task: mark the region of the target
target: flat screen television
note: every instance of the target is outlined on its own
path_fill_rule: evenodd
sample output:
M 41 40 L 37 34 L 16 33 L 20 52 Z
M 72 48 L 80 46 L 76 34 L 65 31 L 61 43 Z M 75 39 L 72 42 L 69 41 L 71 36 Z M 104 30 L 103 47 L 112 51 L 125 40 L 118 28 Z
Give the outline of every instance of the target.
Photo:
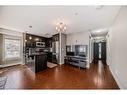
M 75 54 L 76 56 L 80 56 L 85 57 L 87 53 L 87 45 L 75 45 Z
M 70 56 L 74 56 L 76 54 L 73 52 L 66 52 L 66 55 Z
M 68 47 L 67 45 L 67 50 L 66 55 L 77 56 L 86 57 L 87 55 L 87 45 L 73 45 L 71 46 L 70 44 Z

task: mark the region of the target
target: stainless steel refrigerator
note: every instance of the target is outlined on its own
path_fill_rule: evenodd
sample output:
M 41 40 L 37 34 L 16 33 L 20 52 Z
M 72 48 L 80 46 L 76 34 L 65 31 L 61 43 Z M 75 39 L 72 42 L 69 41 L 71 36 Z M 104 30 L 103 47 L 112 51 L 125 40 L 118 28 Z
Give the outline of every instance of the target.
M 54 41 L 56 42 L 52 42 L 52 62 L 55 63 L 59 63 L 59 41 Z

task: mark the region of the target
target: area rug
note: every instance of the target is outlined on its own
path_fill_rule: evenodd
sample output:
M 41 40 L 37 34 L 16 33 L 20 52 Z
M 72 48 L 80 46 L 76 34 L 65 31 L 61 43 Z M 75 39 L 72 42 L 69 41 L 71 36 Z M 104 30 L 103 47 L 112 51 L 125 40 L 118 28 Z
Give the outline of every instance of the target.
M 52 68 L 56 67 L 58 65 L 53 63 L 49 62 L 47 63 L 47 67 Z

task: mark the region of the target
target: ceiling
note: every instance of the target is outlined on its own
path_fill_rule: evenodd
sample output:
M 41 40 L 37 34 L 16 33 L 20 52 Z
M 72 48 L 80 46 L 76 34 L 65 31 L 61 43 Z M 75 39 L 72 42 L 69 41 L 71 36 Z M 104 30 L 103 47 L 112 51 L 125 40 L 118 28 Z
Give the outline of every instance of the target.
M 94 30 L 105 28 L 109 28 L 113 22 L 120 8 L 120 6 L 0 6 L 0 28 L 2 28 L 14 30 L 18 31 L 23 32 L 27 31 L 29 33 L 44 36 L 50 36 L 56 33 L 55 27 L 57 23 L 62 22 L 64 22 L 67 26 L 67 31 L 65 32 L 66 34 L 70 33 L 79 32 L 84 32 L 90 30 Z M 32 28 L 29 28 L 29 26 L 32 26 Z
M 98 29 L 96 30 L 90 31 L 92 37 L 106 37 L 107 33 L 108 33 L 108 29 Z

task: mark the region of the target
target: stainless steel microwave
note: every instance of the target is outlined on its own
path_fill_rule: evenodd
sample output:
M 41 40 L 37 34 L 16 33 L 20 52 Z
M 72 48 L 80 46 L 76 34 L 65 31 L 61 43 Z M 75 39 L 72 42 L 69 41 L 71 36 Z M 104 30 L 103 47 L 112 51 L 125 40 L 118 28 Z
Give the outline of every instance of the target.
M 36 47 L 45 47 L 45 42 L 36 42 Z

